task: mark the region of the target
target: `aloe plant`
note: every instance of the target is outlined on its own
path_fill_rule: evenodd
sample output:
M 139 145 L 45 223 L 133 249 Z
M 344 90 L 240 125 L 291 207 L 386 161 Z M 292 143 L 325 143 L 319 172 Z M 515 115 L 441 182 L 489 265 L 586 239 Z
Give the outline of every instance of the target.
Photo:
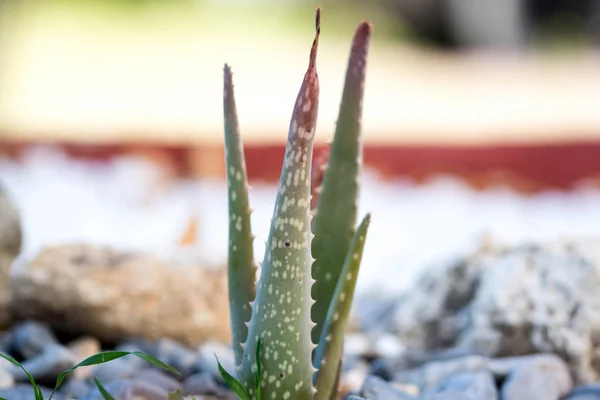
M 369 213 L 356 228 L 357 202 L 362 164 L 361 121 L 366 62 L 372 27 L 367 21 L 361 22 L 355 33 L 348 64 L 337 124 L 327 161 L 320 166 L 316 174 L 312 173 L 313 148 L 319 105 L 319 82 L 316 64 L 319 39 L 321 9 L 316 9 L 316 33 L 310 52 L 309 63 L 292 112 L 281 176 L 259 281 L 255 281 L 257 265 L 254 260 L 248 194 L 248 182 L 235 102 L 231 68 L 226 64 L 224 70 L 224 125 L 229 206 L 229 249 L 228 272 L 232 336 L 237 378 L 219 366 L 224 379 L 241 399 L 333 399 L 337 393 L 344 335 L 351 306 L 370 219 Z

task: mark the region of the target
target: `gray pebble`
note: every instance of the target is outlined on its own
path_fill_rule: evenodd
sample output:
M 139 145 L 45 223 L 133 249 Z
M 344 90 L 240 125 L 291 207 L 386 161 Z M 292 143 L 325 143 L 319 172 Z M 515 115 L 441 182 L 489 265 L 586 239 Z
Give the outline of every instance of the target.
M 222 381 L 222 379 L 218 369 L 218 365 L 215 358 L 215 353 L 218 358 L 220 363 L 226 371 L 235 376 L 236 369 L 234 355 L 231 347 L 217 341 L 210 340 L 201 345 L 198 353 L 196 366 L 198 372 L 209 371 L 217 380 Z
M 0 389 L 0 398 L 4 398 L 8 400 L 31 400 L 35 398 L 34 392 L 32 387 L 28 384 L 22 384 L 10 389 Z M 53 391 L 44 387 L 40 387 L 43 393 L 44 399 L 48 399 Z M 57 392 L 53 397 L 53 400 L 66 400 L 66 397 L 62 394 Z
M 39 354 L 49 345 L 58 343 L 55 337 L 48 325 L 35 321 L 24 321 L 15 325 L 11 331 L 11 352 L 16 354 L 25 359 L 31 359 Z
M 175 369 L 180 372 L 182 377 L 184 378 L 189 376 L 196 372 L 197 355 L 196 351 L 177 342 L 171 339 L 162 339 L 157 342 L 155 346 L 155 352 L 151 354 Z
M 569 392 L 573 385 L 572 379 L 568 369 L 564 361 L 557 356 L 548 354 L 530 356 L 510 373 L 501 390 L 501 396 L 503 400 L 519 400 L 523 399 L 532 400 L 557 400 Z
M 417 386 L 422 390 L 432 389 L 437 388 L 440 384 L 453 375 L 460 373 L 467 372 L 483 371 L 487 369 L 488 361 L 486 357 L 475 355 L 451 358 L 441 361 L 433 361 L 425 364 L 418 368 L 405 371 L 395 374 L 394 380 L 403 383 L 409 383 Z
M 63 393 L 70 398 L 77 398 L 75 399 L 83 398 L 91 390 L 93 386 L 89 383 L 85 381 L 78 379 L 68 379 L 60 388 Z
M 595 384 L 582 385 L 572 390 L 568 395 L 564 397 L 564 400 L 600 400 L 600 383 L 593 383 Z
M 393 357 L 385 357 L 379 358 L 371 363 L 371 373 L 391 381 L 397 373 L 405 370 L 417 368 L 431 362 L 439 362 L 460 359 L 473 355 L 472 350 L 455 347 L 454 348 L 437 350 L 405 350 L 399 356 Z
M 37 381 L 53 385 L 58 375 L 76 364 L 76 359 L 74 355 L 69 349 L 62 345 L 58 344 L 51 344 L 46 346 L 42 352 L 33 358 L 23 362 L 22 365 Z M 28 377 L 22 369 L 13 365 L 10 371 L 17 381 L 24 382 L 28 381 Z
M 181 389 L 182 385 L 180 382 L 160 370 L 153 368 L 146 368 L 139 371 L 134 374 L 134 379 L 149 382 L 164 389 L 168 391 L 173 391 Z
M 107 383 L 132 377 L 140 370 L 147 367 L 149 363 L 134 355 L 129 355 L 95 366 L 91 372 L 91 376 L 96 377 L 99 381 Z
M 184 393 L 206 395 L 213 395 L 219 398 L 225 398 L 229 395 L 230 391 L 216 381 L 212 374 L 208 372 L 201 372 L 188 377 L 184 382 L 183 389 Z
M 495 382 L 491 373 L 482 371 L 483 372 L 464 373 L 458 374 L 451 377 L 447 380 L 438 388 L 425 395 L 427 399 L 435 400 L 450 399 L 479 400 L 498 400 L 498 391 Z
M 405 392 L 380 378 L 375 376 L 368 376 L 365 380 L 361 391 L 361 395 L 372 400 L 415 400 L 418 399 L 414 396 Z
M 15 383 L 15 379 L 8 369 L 0 369 L 0 387 L 1 389 L 5 389 L 14 387 Z
M 129 380 L 124 380 L 116 381 L 106 384 L 101 382 L 104 388 L 117 400 L 132 400 L 140 397 L 146 400 L 164 400 L 168 398 L 168 392 L 162 388 L 149 382 L 137 379 L 133 379 Z M 97 387 L 94 387 L 84 398 L 84 400 L 103 400 L 103 397 Z

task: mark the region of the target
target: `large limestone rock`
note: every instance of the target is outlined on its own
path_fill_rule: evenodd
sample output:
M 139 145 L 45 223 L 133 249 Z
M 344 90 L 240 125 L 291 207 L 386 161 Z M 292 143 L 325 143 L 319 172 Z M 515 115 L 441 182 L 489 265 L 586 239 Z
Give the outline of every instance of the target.
M 20 254 L 22 243 L 22 232 L 20 216 L 17 209 L 0 184 L 0 325 L 6 324 L 10 318 L 10 272 L 11 266 L 16 257 Z
M 580 382 L 594 382 L 600 380 L 600 240 L 579 240 L 581 241 L 548 243 L 543 246 L 521 246 L 516 248 L 480 251 L 469 259 L 438 269 L 428 271 L 405 300 L 399 303 L 394 315 L 395 330 L 407 345 L 427 349 L 456 346 L 489 356 L 511 356 L 535 353 L 556 353 L 567 362 L 576 380 Z
M 174 266 L 147 255 L 121 252 L 110 249 L 81 245 L 68 245 L 46 249 L 20 273 L 13 278 L 13 311 L 16 318 L 35 318 L 46 322 L 59 331 L 75 334 L 88 334 L 107 341 L 117 341 L 132 338 L 145 338 L 151 340 L 161 338 L 170 338 L 195 346 L 209 338 L 214 338 L 226 341 L 230 339 L 226 273 L 224 269 L 211 269 L 194 266 Z

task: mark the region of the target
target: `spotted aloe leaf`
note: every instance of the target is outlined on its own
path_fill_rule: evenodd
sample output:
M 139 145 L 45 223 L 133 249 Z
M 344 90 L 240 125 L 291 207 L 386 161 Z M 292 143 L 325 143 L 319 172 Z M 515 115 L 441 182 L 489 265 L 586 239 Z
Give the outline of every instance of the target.
M 362 107 L 364 88 L 366 64 L 372 29 L 369 22 L 365 21 L 358 26 L 354 36 L 348 63 L 338 119 L 321 188 L 318 192 L 319 198 L 313 224 L 314 239 L 312 243 L 312 253 L 315 260 L 312 269 L 312 276 L 315 280 L 312 290 L 312 296 L 316 302 L 312 309 L 312 320 L 317 324 L 312 332 L 312 341 L 317 343 L 321 335 L 327 313 L 355 231 L 360 178 L 360 172 L 363 163 L 361 129 Z
M 255 279 L 257 267 L 253 252 L 253 236 L 251 228 L 247 173 L 242 140 L 240 136 L 231 70 L 229 66 L 225 64 L 224 71 L 224 95 L 223 99 L 224 113 L 225 151 L 228 192 L 229 224 L 228 262 L 228 276 L 231 317 L 232 339 L 236 365 L 241 365 L 243 357 L 243 349 L 242 344 L 246 342 L 248 331 L 247 324 L 250 320 L 252 312 L 251 305 L 256 295 L 256 288 Z
M 361 262 L 365 242 L 370 221 L 370 214 L 367 214 L 354 235 L 349 251 L 346 256 L 341 273 L 337 282 L 332 301 L 328 310 L 314 358 L 315 367 L 319 368 L 316 378 L 316 392 L 314 400 L 328 400 L 335 394 L 336 384 L 342 352 L 344 336 L 351 307 Z
M 313 395 L 312 377 L 314 372 L 311 355 L 314 347 L 310 335 L 312 324 L 310 315 L 312 302 L 310 290 L 312 285 L 311 270 L 312 260 L 310 244 L 312 239 L 311 229 L 310 193 L 312 153 L 318 112 L 319 88 L 316 60 L 320 30 L 320 9 L 316 11 L 316 35 L 311 49 L 308 66 L 294 106 L 289 127 L 286 149 L 275 205 L 252 316 L 240 375 L 252 396 L 257 382 L 253 382 L 256 372 L 255 347 L 260 337 L 262 344 L 262 378 L 260 385 L 263 398 L 309 400 Z

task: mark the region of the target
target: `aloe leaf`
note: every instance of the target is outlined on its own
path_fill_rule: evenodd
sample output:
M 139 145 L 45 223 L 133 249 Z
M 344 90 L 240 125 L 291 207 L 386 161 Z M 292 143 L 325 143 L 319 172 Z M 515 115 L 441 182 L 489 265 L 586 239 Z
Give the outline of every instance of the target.
M 294 106 L 290 123 L 284 161 L 261 273 L 261 277 L 253 310 L 241 373 L 244 382 L 251 389 L 256 369 L 255 351 L 258 339 L 262 338 L 262 375 L 261 390 L 265 398 L 308 400 L 313 396 L 312 380 L 313 370 L 311 355 L 313 346 L 310 335 L 311 324 L 310 311 L 311 304 L 310 291 L 312 283 L 310 272 L 312 261 L 310 245 L 311 241 L 310 185 L 313 144 L 318 112 L 319 86 L 316 68 L 316 59 L 320 29 L 320 9 L 316 9 L 316 32 L 310 55 L 310 61 Z
M 249 190 L 243 146 L 239 131 L 231 68 L 225 64 L 224 71 L 224 95 L 223 99 L 224 111 L 225 156 L 226 160 L 228 192 L 229 227 L 228 260 L 228 278 L 233 348 L 237 367 L 241 364 L 243 357 L 243 348 L 242 344 L 246 342 L 248 333 L 247 324 L 250 320 L 252 313 L 251 304 L 254 300 L 256 295 L 256 286 L 255 279 L 257 267 L 253 251 L 253 235 L 251 229 L 250 210 L 248 194 Z
M 44 400 L 42 392 L 38 385 L 37 385 L 33 376 L 24 368 L 22 364 L 15 359 L 9 355 L 0 352 L 0 357 L 1 357 L 23 370 L 29 380 L 34 392 L 35 400 Z
M 244 400 L 250 400 L 250 396 L 243 385 L 223 368 L 216 355 L 215 356 L 218 365 L 218 369 L 222 377 L 225 382 L 233 392 L 237 395 L 239 399 Z
M 363 165 L 362 154 L 361 127 L 362 109 L 366 64 L 371 34 L 371 25 L 365 21 L 360 24 L 355 33 L 350 54 L 337 124 L 324 177 L 313 225 L 314 239 L 312 243 L 312 254 L 315 259 L 312 269 L 312 276 L 315 280 L 312 290 L 312 296 L 316 301 L 312 309 L 312 320 L 317 324 L 311 333 L 314 344 L 319 340 L 329 305 L 354 233 L 357 215 L 357 205 L 360 179 L 359 172 Z
M 94 381 L 100 393 L 104 400 L 115 400 L 115 399 L 103 386 L 96 377 L 94 377 Z
M 329 308 L 318 346 L 315 353 L 315 367 L 319 369 L 316 378 L 316 392 L 314 400 L 329 400 L 335 384 L 339 363 L 342 355 L 343 341 L 359 271 L 367 233 L 370 222 L 370 214 L 367 214 L 353 237 L 350 249 L 346 257 L 342 271 L 337 283 L 333 298 Z

